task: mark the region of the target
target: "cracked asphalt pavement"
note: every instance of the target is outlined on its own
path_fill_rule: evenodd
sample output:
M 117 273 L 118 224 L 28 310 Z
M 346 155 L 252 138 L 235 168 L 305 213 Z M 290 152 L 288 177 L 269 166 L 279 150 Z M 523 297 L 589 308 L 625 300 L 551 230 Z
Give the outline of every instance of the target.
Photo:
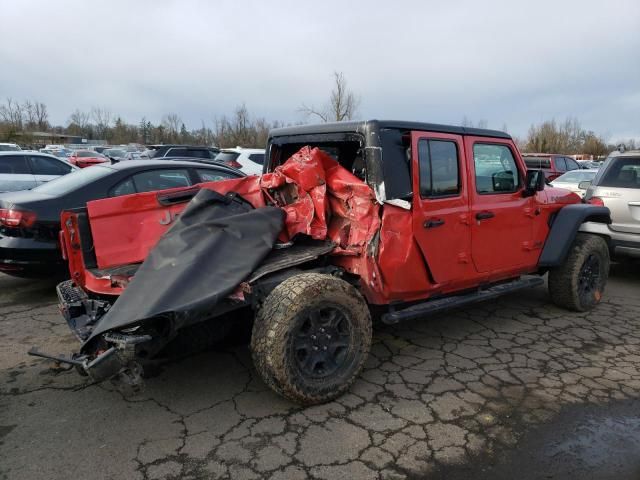
M 25 355 L 34 344 L 51 353 L 70 353 L 77 343 L 58 313 L 53 283 L 15 279 L 0 274 L 0 479 L 124 478 L 131 479 L 261 478 L 286 479 L 523 478 L 640 478 L 640 263 L 615 264 L 603 303 L 591 313 L 569 313 L 551 305 L 544 287 L 421 320 L 375 329 L 373 349 L 364 371 L 348 394 L 326 405 L 303 409 L 280 398 L 263 384 L 252 367 L 247 345 L 231 345 L 166 363 L 146 384 L 146 389 L 137 397 L 125 398 L 109 384 L 93 385 L 74 372 L 57 368 L 50 362 Z

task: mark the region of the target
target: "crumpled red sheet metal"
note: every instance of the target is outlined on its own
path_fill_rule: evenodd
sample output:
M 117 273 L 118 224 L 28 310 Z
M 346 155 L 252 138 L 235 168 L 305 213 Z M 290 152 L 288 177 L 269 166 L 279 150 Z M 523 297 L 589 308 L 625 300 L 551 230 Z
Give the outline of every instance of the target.
M 371 188 L 343 167 L 330 156 L 318 148 L 304 147 L 282 165 L 276 168 L 274 172 L 262 176 L 260 182 L 264 193 L 286 212 L 286 238 L 290 239 L 301 233 L 316 239 L 330 238 L 337 246 L 333 253 L 347 255 L 359 255 L 380 226 L 379 207 Z

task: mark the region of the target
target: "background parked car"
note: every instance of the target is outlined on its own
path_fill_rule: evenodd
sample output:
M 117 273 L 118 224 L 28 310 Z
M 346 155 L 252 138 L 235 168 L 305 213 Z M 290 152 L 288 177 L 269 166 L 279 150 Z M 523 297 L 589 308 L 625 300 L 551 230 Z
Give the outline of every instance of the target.
M 93 151 L 87 150 L 78 150 L 69 155 L 69 162 L 73 165 L 83 168 L 90 166 L 107 162 L 111 161 L 103 155 Z
M 124 160 L 140 160 L 141 158 L 140 152 L 136 151 L 128 151 L 125 155 Z
M 60 176 L 65 175 L 76 169 L 75 167 L 56 157 L 44 154 L 19 151 L 6 151 L 0 153 L 0 192 L 9 192 L 30 189 L 47 182 Z
M 613 253 L 618 256 L 631 256 L 640 258 L 640 152 L 631 152 L 609 157 L 587 189 L 585 197 L 586 202 L 597 205 L 604 205 L 610 209 L 612 222 L 610 225 L 598 225 L 590 222 L 585 224 L 585 231 L 598 234 L 606 238 Z
M 591 182 L 595 177 L 598 172 L 597 168 L 588 170 L 581 169 L 567 172 L 558 177 L 550 183 L 552 186 L 567 189 L 577 194 L 581 197 L 584 197 L 587 189 L 584 182 Z M 582 183 L 582 189 L 580 187 Z
M 580 168 L 579 164 L 573 159 L 567 156 L 559 154 L 525 153 L 523 157 L 526 165 L 529 170 L 542 170 L 544 173 L 547 180 L 551 181 L 566 172 L 578 169 Z
M 11 143 L 0 143 L 0 152 L 9 151 L 21 151 L 21 149 L 17 144 Z
M 103 155 L 107 157 L 111 160 L 115 162 L 118 162 L 125 159 L 126 151 L 122 149 L 116 148 L 108 148 L 110 149 L 105 149 L 102 153 Z
M 253 149 L 237 147 L 236 148 L 222 149 L 216 158 L 216 161 L 222 162 L 228 165 L 239 169 L 248 175 L 261 175 L 262 173 L 265 154 L 265 149 Z
M 221 164 L 206 164 L 186 161 L 178 162 L 136 160 L 111 164 L 103 164 L 77 171 L 29 191 L 0 194 L 0 271 L 15 276 L 36 277 L 66 271 L 66 264 L 62 259 L 58 244 L 58 234 L 60 230 L 60 214 L 62 210 L 85 206 L 88 201 L 104 198 L 143 192 L 190 186 L 198 183 L 243 177 L 244 173 Z
M 178 145 L 150 145 L 142 154 L 142 158 L 154 158 L 156 159 L 164 157 L 189 157 L 205 159 L 215 159 L 220 150 L 214 147 Z
M 599 169 L 602 164 L 602 162 L 595 161 L 591 160 L 577 160 L 577 162 L 582 169 Z

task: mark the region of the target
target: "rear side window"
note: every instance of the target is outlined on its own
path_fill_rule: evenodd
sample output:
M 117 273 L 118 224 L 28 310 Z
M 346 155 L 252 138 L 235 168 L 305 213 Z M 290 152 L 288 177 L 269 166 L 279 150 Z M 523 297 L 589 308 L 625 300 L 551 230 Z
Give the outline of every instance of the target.
M 420 181 L 420 193 L 422 197 L 436 197 L 452 195 L 457 195 L 460 191 L 460 182 L 457 147 L 456 142 L 441 140 L 429 140 L 423 139 L 418 141 L 418 149 Z
M 615 158 L 612 162 L 608 169 L 604 173 L 602 180 L 598 182 L 599 186 L 623 188 L 640 188 L 640 158 Z
M 209 159 L 210 157 L 209 151 L 205 149 L 188 149 L 186 152 L 187 156 L 190 157 L 198 158 Z
M 264 164 L 265 155 L 263 154 L 250 154 L 248 157 L 251 161 L 257 164 L 262 165 Z
M 187 150 L 184 148 L 172 148 L 168 150 L 167 151 L 164 156 L 170 157 L 175 156 L 187 156 Z
M 186 169 L 165 169 L 161 170 L 154 170 L 142 172 L 132 176 L 136 191 L 140 193 L 145 192 L 190 186 L 191 182 L 189 174 Z
M 33 156 L 31 158 L 33 173 L 37 175 L 64 175 L 68 173 L 72 170 L 71 166 L 65 164 L 60 161 L 45 157 Z
M 551 168 L 550 159 L 545 157 L 524 157 L 525 165 L 526 163 L 527 168 L 532 169 L 545 169 Z
M 210 169 L 195 169 L 202 182 L 207 182 L 224 180 L 233 178 L 237 178 L 237 176 L 231 174 L 220 170 Z
M 28 163 L 27 156 L 21 155 L 17 155 L 15 156 L 4 156 L 0 157 L 0 174 L 30 174 L 32 173 Z
M 477 192 L 481 194 L 508 193 L 512 193 L 518 190 L 520 181 L 516 162 L 510 149 L 506 145 L 486 144 L 474 144 L 473 148 L 476 186 Z
M 136 192 L 134 184 L 132 178 L 128 178 L 120 183 L 116 186 L 112 188 L 110 192 L 110 196 L 114 197 L 119 196 L 132 194 Z

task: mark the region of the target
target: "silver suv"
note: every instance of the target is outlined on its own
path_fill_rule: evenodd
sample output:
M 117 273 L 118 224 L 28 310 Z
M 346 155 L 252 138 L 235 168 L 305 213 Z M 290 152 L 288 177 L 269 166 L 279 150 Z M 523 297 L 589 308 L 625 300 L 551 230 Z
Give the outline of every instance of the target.
M 588 188 L 585 197 L 585 202 L 608 207 L 611 212 L 612 223 L 609 225 L 590 222 L 584 223 L 579 230 L 600 235 L 607 238 L 612 253 L 617 256 L 630 256 L 640 258 L 640 151 L 631 151 L 611 156 L 607 159 Z

